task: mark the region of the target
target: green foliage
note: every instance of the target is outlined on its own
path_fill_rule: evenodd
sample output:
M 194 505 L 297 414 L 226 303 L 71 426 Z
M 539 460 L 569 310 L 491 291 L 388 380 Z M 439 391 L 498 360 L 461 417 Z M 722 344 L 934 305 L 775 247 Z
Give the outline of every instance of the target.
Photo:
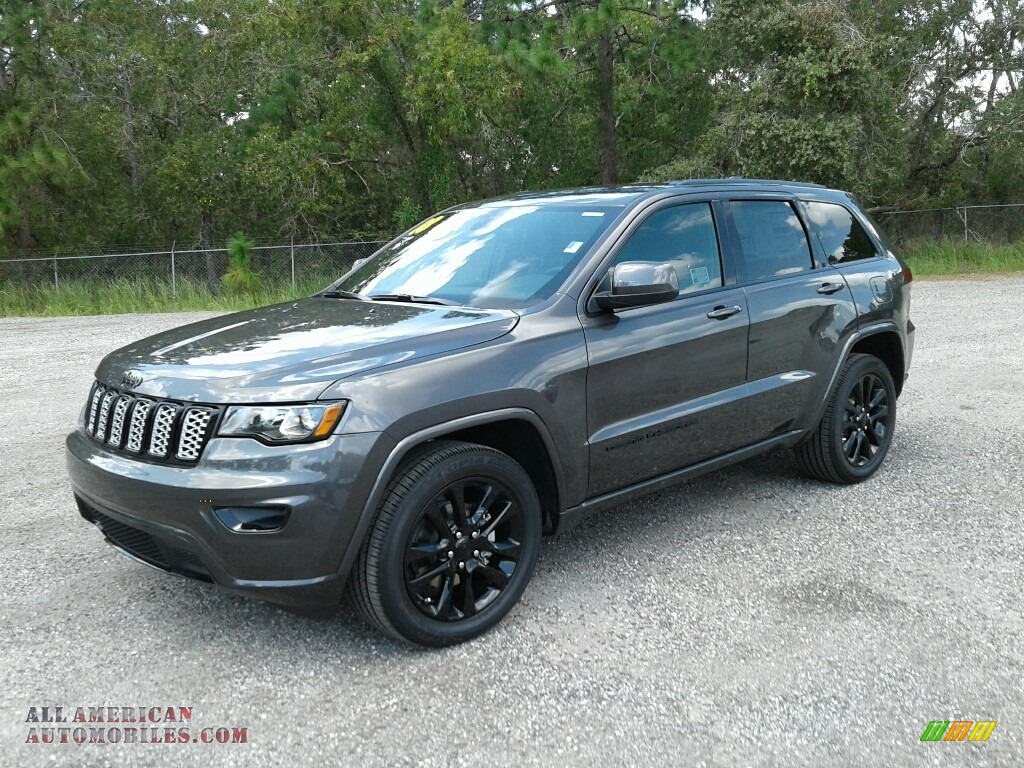
M 53 70 L 46 46 L 52 9 L 46 0 L 4 0 L 0 5 L 0 256 L 12 246 L 28 248 L 35 244 L 34 227 L 37 222 L 49 218 L 48 190 L 67 182 L 71 164 L 68 155 L 54 137 L 55 116 L 48 110 L 45 96 L 52 84 Z
M 0 0 L 0 255 L 152 243 L 211 247 L 239 227 L 258 241 L 385 236 L 445 205 L 522 190 L 585 185 L 601 181 L 735 175 L 806 179 L 852 189 L 864 202 L 906 207 L 1024 199 L 1024 118 L 1019 10 L 1001 0 L 858 0 L 846 4 L 828 0 L 561 0 L 557 3 L 513 3 L 506 0 L 327 0 L 279 4 L 258 0 Z
M 253 293 L 259 285 L 259 275 L 253 270 L 251 260 L 251 250 L 254 246 L 253 242 L 246 239 L 239 230 L 227 244 L 229 262 L 227 271 L 222 277 L 222 282 L 228 289 L 237 293 Z
M 399 231 L 404 231 L 410 228 L 418 222 L 423 219 L 424 214 L 420 207 L 415 204 L 407 198 L 402 200 L 399 206 L 395 211 L 394 218 L 395 223 Z
M 191 311 L 207 310 L 234 311 L 286 301 L 310 295 L 330 282 L 330 277 L 319 279 L 304 279 L 292 290 L 290 283 L 266 283 L 251 292 L 211 294 L 204 284 L 191 280 L 178 280 L 175 297 L 168 281 L 156 279 L 115 280 L 111 281 L 62 281 L 58 287 L 48 284 L 31 287 L 0 282 L 0 316 L 50 316 L 116 314 L 144 312 Z
M 671 159 L 707 124 L 710 86 L 700 74 L 702 30 L 690 14 L 690 3 L 671 0 L 653 3 L 642 0 L 569 0 L 558 5 L 501 3 L 503 22 L 484 26 L 485 32 L 496 41 L 530 93 L 521 104 L 521 132 L 540 170 L 558 169 L 539 184 L 585 184 L 621 178 L 633 179 L 644 169 Z
M 916 276 L 961 276 L 965 274 L 990 274 L 1024 272 L 1024 240 L 1006 245 L 992 245 L 952 241 L 912 243 L 906 247 L 904 257 Z
M 707 29 L 709 63 L 719 84 L 715 97 L 715 122 L 696 140 L 682 169 L 707 175 L 762 177 L 813 181 L 851 190 L 869 201 L 881 197 L 882 189 L 891 187 L 891 176 L 899 159 L 892 156 L 897 124 L 892 90 L 887 87 L 887 74 L 871 56 L 872 49 L 846 8 L 835 3 L 794 0 L 724 0 L 715 4 Z M 646 173 L 652 178 L 663 178 L 680 166 L 671 164 Z
M 981 127 L 991 138 L 988 144 L 977 148 L 968 153 L 966 159 L 972 168 L 984 169 L 984 176 L 976 182 L 981 188 L 971 189 L 971 196 L 978 198 L 986 197 L 998 203 L 1016 202 L 1024 199 L 1024 98 L 1024 91 L 1004 97 L 983 120 Z

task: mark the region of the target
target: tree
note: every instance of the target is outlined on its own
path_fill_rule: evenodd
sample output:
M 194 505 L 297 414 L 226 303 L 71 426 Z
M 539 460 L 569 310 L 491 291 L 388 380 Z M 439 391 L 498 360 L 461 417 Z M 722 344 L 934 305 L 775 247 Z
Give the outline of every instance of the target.
M 702 136 L 688 156 L 651 172 L 653 178 L 730 175 L 807 180 L 847 188 L 873 199 L 882 180 L 899 173 L 902 151 L 895 111 L 895 86 L 873 58 L 873 42 L 843 4 L 786 0 L 724 0 L 715 4 L 707 27 L 710 65 L 708 74 L 716 89 L 714 125 Z
M 49 4 L 43 0 L 0 0 L 0 254 L 13 244 L 22 249 L 29 249 L 35 244 L 34 227 L 37 220 L 47 216 L 49 194 L 53 187 L 66 180 L 70 167 L 68 155 L 60 145 L 53 130 L 53 113 L 45 109 L 53 83 L 49 63 L 50 53 L 47 43 Z
M 215 288 L 225 265 L 211 250 L 239 228 L 255 241 L 387 236 L 440 206 L 508 192 L 635 180 L 733 174 L 805 179 L 852 189 L 871 204 L 913 206 L 1024 197 L 1022 102 L 1024 0 L 721 0 L 700 7 L 688 0 L 321 0 L 277 3 L 249 0 L 0 0 L 0 250 L 63 249 L 172 242 L 211 249 L 205 277 Z
M 571 90 L 583 97 L 563 102 L 573 131 L 582 131 L 596 149 L 594 180 L 611 185 L 618 181 L 624 166 L 635 172 L 620 147 L 619 134 L 649 138 L 641 143 L 648 151 L 656 144 L 681 145 L 704 123 L 696 111 L 684 108 L 694 103 L 704 106 L 706 89 L 691 76 L 697 61 L 700 29 L 688 14 L 692 4 L 683 0 L 543 0 L 535 3 L 503 3 L 500 18 L 489 26 L 519 62 L 538 75 L 542 85 L 545 79 L 567 74 Z

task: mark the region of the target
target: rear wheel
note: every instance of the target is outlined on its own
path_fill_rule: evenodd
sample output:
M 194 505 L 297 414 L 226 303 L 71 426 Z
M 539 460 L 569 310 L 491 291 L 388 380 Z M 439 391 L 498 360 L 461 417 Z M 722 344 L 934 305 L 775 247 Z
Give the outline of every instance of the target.
M 537 559 L 542 524 L 539 499 L 527 473 L 511 457 L 485 446 L 455 442 L 433 442 L 404 463 L 390 484 L 383 503 L 361 549 L 348 585 L 356 606 L 372 624 L 401 639 L 426 646 L 443 646 L 462 642 L 486 632 L 507 614 L 518 600 L 530 578 Z
M 844 484 L 860 482 L 874 474 L 882 463 L 890 447 L 895 424 L 896 396 L 892 377 L 886 365 L 875 356 L 855 353 L 845 363 L 838 377 L 824 414 L 815 431 L 794 450 L 804 473 L 817 479 Z

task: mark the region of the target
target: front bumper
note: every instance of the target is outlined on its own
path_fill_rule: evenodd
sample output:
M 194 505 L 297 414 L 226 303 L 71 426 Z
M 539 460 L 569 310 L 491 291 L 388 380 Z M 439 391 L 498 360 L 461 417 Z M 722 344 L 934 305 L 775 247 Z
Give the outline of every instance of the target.
M 207 446 L 199 463 L 192 467 L 169 466 L 112 453 L 77 429 L 66 439 L 66 457 L 71 484 L 82 516 L 100 527 L 108 541 L 127 555 L 159 569 L 205 580 L 273 602 L 295 605 L 326 605 L 339 603 L 346 574 L 341 572 L 341 564 L 377 476 L 377 472 L 395 443 L 383 433 L 338 434 L 322 442 L 287 446 L 266 446 L 254 440 L 214 438 Z M 277 531 L 235 532 L 216 517 L 218 508 L 269 508 L 288 511 L 287 522 Z

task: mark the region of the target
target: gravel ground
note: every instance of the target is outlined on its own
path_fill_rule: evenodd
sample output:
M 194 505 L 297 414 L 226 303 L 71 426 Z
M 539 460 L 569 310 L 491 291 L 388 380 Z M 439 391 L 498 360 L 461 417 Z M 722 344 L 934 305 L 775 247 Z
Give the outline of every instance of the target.
M 0 765 L 37 765 L 452 765 L 715 765 L 1024 765 L 1024 616 L 1022 612 L 1024 424 L 1024 278 L 986 281 L 916 281 L 913 317 L 919 329 L 911 377 L 901 400 L 895 445 L 882 472 L 858 488 L 829 487 L 800 478 L 788 453 L 778 453 L 606 512 L 543 546 L 538 570 L 522 602 L 496 630 L 476 642 L 438 652 L 412 649 L 378 637 L 346 609 L 337 618 L 311 619 L 144 568 L 117 555 L 74 509 L 64 469 L 63 438 L 73 426 L 100 356 L 130 340 L 203 316 L 177 314 L 48 319 L 0 319 L 0 584 Z M 192 706 L 194 727 L 247 727 L 249 744 L 123 745 L 27 744 L 29 707 L 58 706 Z M 999 720 L 988 743 L 919 743 L 925 725 L 935 719 Z

